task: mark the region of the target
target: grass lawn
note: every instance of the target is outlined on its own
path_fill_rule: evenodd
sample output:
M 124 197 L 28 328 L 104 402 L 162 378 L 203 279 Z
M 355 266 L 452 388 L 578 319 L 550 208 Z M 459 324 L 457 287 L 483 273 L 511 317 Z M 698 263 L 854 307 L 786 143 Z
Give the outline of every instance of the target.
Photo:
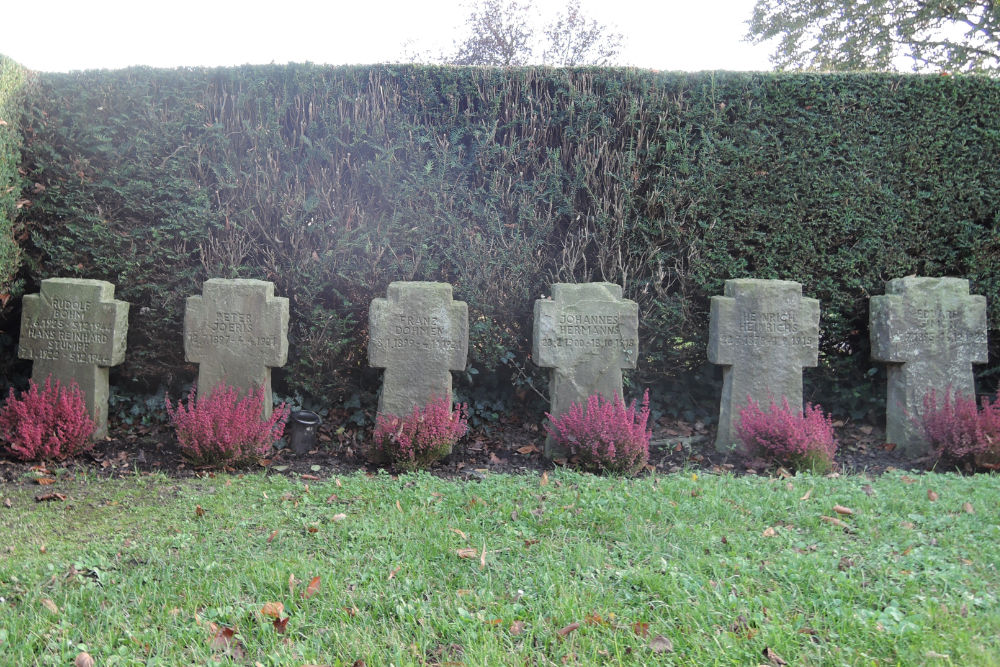
M 1000 665 L 1000 477 L 892 472 L 871 480 L 859 476 L 774 478 L 680 474 L 629 480 L 557 471 L 546 476 L 489 476 L 482 482 L 446 481 L 425 474 L 329 477 L 317 470 L 315 480 L 260 474 L 180 480 L 154 475 L 111 480 L 63 475 L 53 485 L 0 485 L 0 537 L 0 665 L 69 665 L 84 650 L 100 665 L 360 665 L 629 664 L 730 665 Z M 46 493 L 62 493 L 66 500 L 35 501 Z

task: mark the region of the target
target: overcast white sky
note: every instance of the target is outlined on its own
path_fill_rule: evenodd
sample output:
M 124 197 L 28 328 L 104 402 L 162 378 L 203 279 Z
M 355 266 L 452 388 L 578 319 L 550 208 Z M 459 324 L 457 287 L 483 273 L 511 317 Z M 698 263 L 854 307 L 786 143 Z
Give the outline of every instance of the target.
M 439 51 L 448 48 L 460 33 L 468 12 L 461 0 L 329 0 L 320 3 L 301 0 L 258 1 L 176 0 L 167 3 L 150 0 L 53 0 L 28 5 L 12 0 L 0 0 L 0 16 L 5 16 L 0 34 L 0 52 L 34 70 L 57 71 L 146 65 L 159 67 L 202 66 L 298 62 L 336 64 L 367 64 L 400 61 L 407 40 L 413 40 L 417 50 Z M 768 48 L 741 41 L 755 0 L 580 0 L 585 14 L 614 27 L 624 35 L 622 64 L 660 70 L 769 70 Z M 543 21 L 565 6 L 565 0 L 535 0 Z M 11 19 L 29 13 L 22 22 Z

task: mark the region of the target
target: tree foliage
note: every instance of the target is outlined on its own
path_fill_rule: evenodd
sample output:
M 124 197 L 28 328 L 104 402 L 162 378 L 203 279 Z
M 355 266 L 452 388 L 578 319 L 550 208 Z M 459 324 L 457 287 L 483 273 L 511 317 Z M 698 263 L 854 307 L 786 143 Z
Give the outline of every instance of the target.
M 542 29 L 543 40 L 538 37 L 532 18 L 537 12 L 530 0 L 523 2 L 516 0 L 479 0 L 473 5 L 466 22 L 468 33 L 456 46 L 454 54 L 443 59 L 449 64 L 463 65 L 501 66 L 505 67 L 538 63 L 535 54 L 541 53 L 541 64 L 557 66 L 606 65 L 612 63 L 620 51 L 623 36 L 597 21 L 586 16 L 581 9 L 579 0 L 569 0 L 564 10 Z
M 776 38 L 780 39 L 771 60 L 781 70 L 893 71 L 909 58 L 914 71 L 942 71 L 1000 73 L 1000 3 L 990 0 L 758 0 L 749 23 L 747 38 L 758 43 Z

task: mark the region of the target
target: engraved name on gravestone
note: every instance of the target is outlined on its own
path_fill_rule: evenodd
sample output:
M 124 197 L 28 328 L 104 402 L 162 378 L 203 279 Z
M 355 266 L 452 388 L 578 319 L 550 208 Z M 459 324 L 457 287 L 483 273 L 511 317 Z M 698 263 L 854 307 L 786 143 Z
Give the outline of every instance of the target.
M 272 412 L 271 367 L 282 367 L 286 363 L 288 348 L 287 333 L 289 318 L 288 298 L 274 296 L 274 283 L 249 279 L 210 279 L 204 282 L 202 295 L 188 297 L 184 321 L 184 344 L 186 361 L 199 363 L 198 392 L 210 392 L 222 382 L 244 394 L 264 386 L 264 417 L 269 418 Z
M 574 402 L 584 407 L 590 395 L 599 394 L 607 399 L 622 398 L 622 369 L 636 368 L 638 348 L 638 305 L 633 301 L 622 298 L 622 286 L 606 283 L 572 284 L 558 283 L 551 286 L 551 299 L 537 299 L 534 308 L 533 349 L 532 356 L 537 366 L 550 368 L 550 415 L 557 417 L 567 412 Z M 549 437 L 544 448 L 547 457 L 556 458 L 565 455 Z
M 984 296 L 970 295 L 968 280 L 956 278 L 905 277 L 886 282 L 886 294 L 870 298 L 870 334 L 872 359 L 887 363 L 886 441 L 894 443 L 909 454 L 926 453 L 931 447 L 918 421 L 924 410 L 924 398 L 930 390 L 935 389 L 941 402 L 948 391 L 975 398 L 972 364 L 988 361 L 986 301 Z
M 468 348 L 468 310 L 466 302 L 452 301 L 452 286 L 448 283 L 399 281 L 388 284 L 387 297 L 373 299 L 370 306 L 368 361 L 372 367 L 385 369 L 378 411 L 382 415 L 407 416 L 418 406 L 423 407 L 436 398 L 444 398 L 450 403 L 452 399 L 452 371 L 465 370 Z
M 66 387 L 74 381 L 83 392 L 87 409 L 96 426 L 93 439 L 103 439 L 107 434 L 109 367 L 122 363 L 125 353 L 129 303 L 114 299 L 115 286 L 110 282 L 86 279 L 52 278 L 42 280 L 40 294 L 26 295 L 23 300 L 19 352 L 20 358 L 33 360 L 32 378 L 38 384 L 43 384 L 49 375 Z
M 802 367 L 818 365 L 819 302 L 815 299 L 802 297 L 802 284 L 793 281 L 746 279 L 725 281 L 724 296 L 711 297 L 708 357 L 711 363 L 723 365 L 723 382 L 716 448 L 723 452 L 738 443 L 737 428 L 741 409 L 746 406 L 748 395 L 766 411 L 772 398 L 780 406 L 783 396 L 792 410 L 802 412 Z

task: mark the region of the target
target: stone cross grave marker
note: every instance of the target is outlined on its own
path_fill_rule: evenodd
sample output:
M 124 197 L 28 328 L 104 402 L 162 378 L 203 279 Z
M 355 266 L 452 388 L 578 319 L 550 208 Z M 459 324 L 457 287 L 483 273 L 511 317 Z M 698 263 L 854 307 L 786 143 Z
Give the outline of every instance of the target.
M 870 334 L 872 359 L 887 363 L 886 439 L 910 454 L 926 453 L 931 448 L 918 421 L 924 411 L 923 398 L 932 388 L 938 393 L 940 402 L 948 390 L 974 398 L 975 392 L 972 364 L 988 362 L 986 297 L 969 294 L 969 283 L 966 279 L 948 278 L 905 277 L 886 282 L 886 294 L 870 298 Z
M 19 357 L 33 360 L 32 377 L 36 384 L 42 384 L 49 375 L 66 386 L 75 381 L 83 393 L 88 411 L 96 426 L 93 439 L 103 439 L 107 434 L 109 367 L 122 363 L 125 354 L 129 303 L 114 299 L 115 286 L 110 282 L 86 279 L 50 278 L 42 281 L 40 293 L 23 296 Z
M 772 398 L 779 406 L 784 396 L 792 410 L 802 412 L 802 367 L 818 365 L 819 302 L 815 299 L 802 297 L 801 283 L 778 280 L 738 279 L 725 281 L 724 296 L 711 297 L 708 354 L 709 362 L 723 366 L 723 384 L 716 447 L 720 451 L 725 451 L 738 442 L 737 429 L 741 409 L 746 406 L 748 395 L 766 411 Z
M 263 416 L 268 419 L 272 413 L 271 368 L 286 364 L 288 348 L 287 333 L 289 318 L 288 298 L 274 296 L 274 283 L 249 279 L 210 279 L 204 282 L 202 295 L 187 297 L 184 324 L 184 344 L 186 361 L 199 363 L 198 393 L 210 392 L 223 382 L 244 394 L 264 386 Z
M 378 411 L 380 415 L 408 416 L 416 406 L 423 407 L 436 397 L 452 401 L 452 371 L 465 370 L 468 348 L 468 310 L 466 302 L 452 301 L 452 286 L 446 283 L 397 281 L 389 284 L 386 298 L 373 299 L 370 306 L 369 321 L 369 362 L 372 367 L 385 369 Z
M 638 304 L 622 297 L 622 286 L 610 283 L 590 283 L 580 284 L 558 283 L 551 286 L 551 299 L 535 300 L 532 356 L 537 366 L 550 368 L 550 415 L 557 417 L 567 412 L 574 401 L 584 408 L 590 395 L 601 394 L 605 399 L 622 398 L 622 369 L 636 368 L 638 349 Z M 546 457 L 556 458 L 566 455 L 547 437 L 545 448 Z

